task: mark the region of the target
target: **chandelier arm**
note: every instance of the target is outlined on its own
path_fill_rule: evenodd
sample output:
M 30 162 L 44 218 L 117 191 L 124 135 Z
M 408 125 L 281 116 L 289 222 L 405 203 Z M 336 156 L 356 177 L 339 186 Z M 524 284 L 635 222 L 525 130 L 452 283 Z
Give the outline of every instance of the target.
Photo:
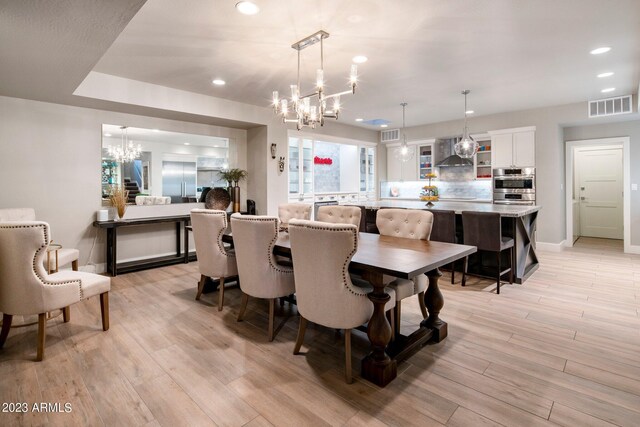
M 351 94 L 352 94 L 352 90 L 347 90 L 345 91 L 336 93 L 329 95 L 325 95 L 324 94 L 323 99 L 328 99 L 333 98 L 344 95 Z

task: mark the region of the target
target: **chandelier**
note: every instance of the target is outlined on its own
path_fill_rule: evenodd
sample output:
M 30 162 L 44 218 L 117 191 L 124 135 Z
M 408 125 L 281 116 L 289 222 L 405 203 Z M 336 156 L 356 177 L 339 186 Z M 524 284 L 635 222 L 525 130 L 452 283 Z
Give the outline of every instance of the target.
M 298 131 L 305 127 L 315 128 L 317 124 L 324 125 L 325 118 L 338 119 L 341 106 L 340 99 L 341 95 L 354 94 L 357 84 L 357 65 L 351 64 L 350 81 L 350 89 L 345 91 L 329 95 L 325 94 L 324 79 L 324 63 L 323 40 L 329 37 L 329 33 L 321 30 L 295 43 L 291 47 L 297 51 L 297 84 L 290 85 L 291 99 L 280 98 L 278 91 L 273 91 L 273 107 L 276 114 L 281 116 L 284 123 L 296 123 Z M 312 92 L 302 95 L 300 80 L 300 51 L 319 42 L 320 44 L 320 68 L 317 69 L 315 87 Z M 328 106 L 329 101 L 333 104 Z
M 108 150 L 109 156 L 113 158 L 116 162 L 120 163 L 127 162 L 131 162 L 136 159 L 140 157 L 141 153 L 141 145 L 134 146 L 133 141 L 129 140 L 126 126 L 121 126 L 121 146 L 109 146 Z
M 467 125 L 467 96 L 470 92 L 470 90 L 465 90 L 461 92 L 464 96 L 465 100 L 464 126 L 463 135 L 459 141 L 455 143 L 454 148 L 456 154 L 463 158 L 469 159 L 473 157 L 477 152 L 480 145 L 469 135 Z
M 405 163 L 411 160 L 415 155 L 415 149 L 412 149 L 408 146 L 406 137 L 405 128 L 406 127 L 405 120 L 405 109 L 408 104 L 404 102 L 399 105 L 401 105 L 403 110 L 402 117 L 403 117 L 402 121 L 403 125 L 402 130 L 402 142 L 400 147 L 396 148 L 394 154 L 396 158 Z

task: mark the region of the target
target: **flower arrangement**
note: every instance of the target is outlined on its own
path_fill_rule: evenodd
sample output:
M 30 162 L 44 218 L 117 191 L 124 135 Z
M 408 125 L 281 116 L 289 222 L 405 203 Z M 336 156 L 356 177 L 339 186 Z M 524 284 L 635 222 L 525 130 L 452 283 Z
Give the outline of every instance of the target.
M 109 189 L 109 201 L 111 206 L 116 208 L 117 212 L 118 218 L 123 218 L 126 210 L 127 206 L 129 191 L 124 188 L 124 187 L 116 185 L 112 185 Z
M 240 181 L 246 179 L 248 174 L 246 170 L 235 168 L 233 169 L 222 170 L 218 172 L 220 177 L 229 183 L 229 186 L 237 186 Z
M 420 199 L 423 201 L 428 201 L 427 206 L 433 206 L 433 201 L 437 201 L 439 199 L 437 186 L 432 185 L 432 179 L 436 177 L 436 174 L 432 173 L 428 173 L 426 176 L 429 181 L 428 185 L 424 186 L 420 194 Z

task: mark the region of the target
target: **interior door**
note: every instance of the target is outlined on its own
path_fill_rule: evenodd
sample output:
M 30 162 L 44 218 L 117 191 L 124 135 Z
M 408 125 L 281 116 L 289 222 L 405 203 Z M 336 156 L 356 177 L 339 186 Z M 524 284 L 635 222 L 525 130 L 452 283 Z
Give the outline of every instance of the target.
M 576 165 L 580 211 L 580 232 L 581 236 L 616 239 L 623 239 L 623 171 L 622 148 L 581 148 L 576 153 Z

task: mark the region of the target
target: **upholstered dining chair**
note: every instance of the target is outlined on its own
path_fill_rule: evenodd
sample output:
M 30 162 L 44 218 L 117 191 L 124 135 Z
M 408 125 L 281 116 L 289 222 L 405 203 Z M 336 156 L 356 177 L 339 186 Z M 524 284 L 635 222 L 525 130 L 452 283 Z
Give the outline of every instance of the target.
M 309 220 L 311 217 L 311 211 L 313 206 L 311 204 L 297 203 L 279 204 L 278 211 L 278 215 L 281 225 L 286 226 L 288 225 L 290 219 L 300 219 Z
M 297 304 L 300 315 L 300 324 L 294 354 L 298 354 L 303 342 L 306 326 L 308 321 L 330 328 L 345 330 L 345 378 L 348 383 L 352 381 L 351 364 L 351 329 L 364 324 L 370 319 L 373 312 L 373 305 L 366 295 L 374 289 L 367 282 L 359 281 L 355 284 L 348 271 L 349 264 L 357 249 L 358 239 L 358 227 L 352 224 L 332 224 L 323 222 L 298 220 L 290 221 L 289 229 L 294 267 L 295 283 Z M 384 310 L 392 310 L 396 301 L 395 290 L 387 289 L 390 299 Z
M 66 270 L 49 275 L 43 267 L 43 259 L 50 240 L 49 225 L 44 222 L 30 221 L 0 222 L 0 310 L 3 314 L 3 322 L 0 334 L 0 348 L 5 344 L 12 322 L 13 316 L 38 314 L 38 343 L 36 360 L 41 361 L 44 356 L 47 312 L 62 309 L 64 322 L 70 321 L 70 305 L 99 294 L 102 316 L 102 326 L 104 331 L 109 330 L 109 317 L 108 294 L 110 290 L 110 278 L 96 274 Z
M 431 234 L 433 222 L 433 215 L 430 211 L 407 209 L 381 209 L 377 211 L 376 224 L 381 235 L 413 239 L 429 240 Z M 421 274 L 410 280 L 390 277 L 386 280 L 394 279 L 389 283 L 389 287 L 393 288 L 396 293 L 396 306 L 395 310 L 396 320 L 395 322 L 396 332 L 400 331 L 401 309 L 401 300 L 417 294 L 423 318 L 427 318 L 428 315 L 424 301 L 424 295 L 428 285 L 428 280 L 425 274 Z
M 60 267 L 71 264 L 73 271 L 78 271 L 79 250 L 74 248 L 68 248 L 64 247 L 56 250 L 57 256 L 57 266 L 55 256 L 45 257 L 43 259 L 43 265 L 47 271 L 56 272 L 58 267 Z M 0 209 L 0 222 L 27 221 L 36 221 L 36 216 L 34 208 L 8 208 L 6 209 Z
M 325 205 L 327 206 L 320 206 L 318 209 L 316 220 L 321 222 L 337 224 L 353 224 L 360 228 L 361 218 L 361 207 L 355 206 Z
M 231 249 L 227 249 L 222 242 L 222 237 L 228 226 L 227 213 L 221 210 L 199 209 L 193 209 L 190 214 L 198 261 L 198 265 L 201 276 L 197 289 L 196 300 L 200 300 L 207 278 L 219 278 L 218 311 L 222 310 L 224 302 L 224 291 L 225 279 L 232 278 L 237 278 L 238 273 L 235 253 Z
M 242 298 L 241 306 L 238 316 L 238 321 L 242 321 L 247 305 L 249 296 L 269 300 L 269 315 L 268 340 L 273 342 L 274 336 L 275 299 L 291 295 L 295 292 L 293 267 L 278 264 L 272 250 L 278 237 L 278 218 L 269 216 L 241 215 L 237 213 L 231 216 L 231 224 L 238 268 Z

